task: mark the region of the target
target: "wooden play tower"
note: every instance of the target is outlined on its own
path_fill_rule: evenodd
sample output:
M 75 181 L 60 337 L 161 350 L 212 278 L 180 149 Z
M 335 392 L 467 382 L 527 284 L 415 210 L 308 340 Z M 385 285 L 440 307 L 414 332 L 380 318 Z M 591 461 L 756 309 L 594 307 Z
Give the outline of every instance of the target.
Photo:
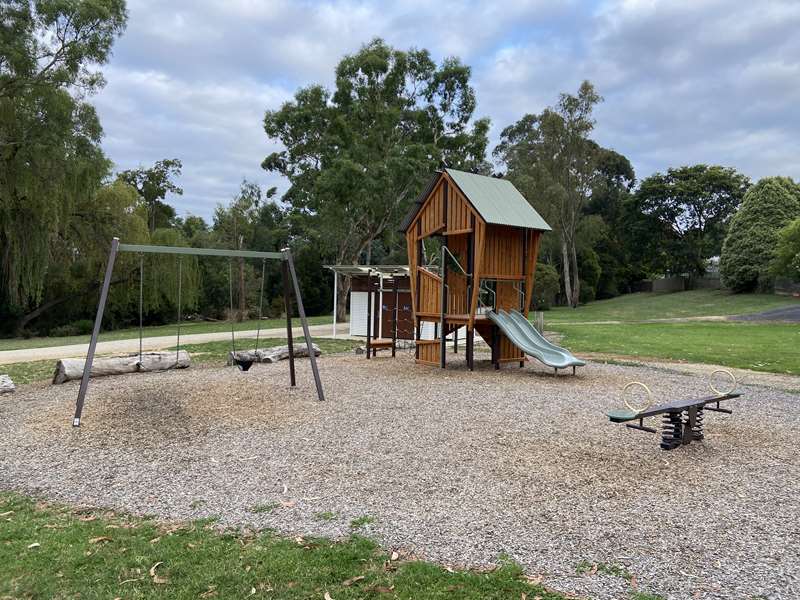
M 492 349 L 492 361 L 497 369 L 503 363 L 524 362 L 525 355 L 490 322 L 486 315 L 489 310 L 517 309 L 527 316 L 530 309 L 534 278 L 541 233 L 551 229 L 510 181 L 445 168 L 435 174 L 404 221 L 400 230 L 406 235 L 413 310 L 417 333 L 421 331 L 423 322 L 436 323 L 435 340 L 416 340 L 416 361 L 423 364 L 446 367 L 446 336 L 459 328 L 467 326 L 466 358 L 469 369 L 474 369 L 474 334 L 476 330 Z M 436 237 L 440 243 L 434 257 L 426 256 L 424 239 Z

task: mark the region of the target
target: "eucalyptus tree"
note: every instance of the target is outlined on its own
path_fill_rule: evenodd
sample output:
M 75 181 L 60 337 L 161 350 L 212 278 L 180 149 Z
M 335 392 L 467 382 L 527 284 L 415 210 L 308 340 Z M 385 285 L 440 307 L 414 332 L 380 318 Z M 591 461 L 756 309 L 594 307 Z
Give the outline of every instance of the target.
M 125 27 L 127 16 L 124 0 L 6 0 L 0 4 L 0 250 L 0 310 L 17 317 L 41 302 L 46 280 L 54 262 L 65 258 L 56 255 L 57 239 L 66 237 L 73 221 L 76 204 L 82 199 L 93 198 L 110 166 L 99 146 L 102 130 L 94 109 L 84 100 L 104 84 L 97 67 L 108 61 L 113 43 Z
M 122 180 L 135 188 L 147 208 L 149 228 L 151 233 L 159 227 L 169 227 L 175 216 L 175 209 L 164 202 L 168 193 L 182 195 L 184 190 L 173 181 L 181 175 L 182 163 L 178 158 L 158 160 L 151 168 L 141 167 L 119 173 L 118 177 Z
M 577 306 L 580 295 L 580 276 L 578 268 L 578 235 L 585 208 L 599 175 L 598 166 L 600 147 L 589 138 L 594 126 L 593 109 L 602 99 L 590 82 L 584 80 L 576 95 L 562 93 L 556 106 L 545 109 L 541 114 L 528 114 L 502 131 L 500 143 L 493 153 L 507 168 L 507 175 L 552 225 L 559 241 L 561 256 L 562 279 L 566 298 L 571 306 Z
M 269 138 L 281 143 L 284 149 L 269 155 L 262 163 L 264 169 L 284 175 L 291 185 L 283 198 L 296 216 L 313 220 L 318 242 L 336 263 L 355 264 L 364 257 L 369 263 L 372 242 L 396 226 L 435 168 L 443 163 L 455 168 L 485 172 L 490 170 L 485 160 L 489 119 L 472 120 L 476 104 L 474 91 L 469 83 L 471 71 L 456 58 L 447 58 L 438 66 L 425 49 L 396 50 L 377 38 L 352 55 L 345 56 L 336 67 L 335 88 L 332 92 L 319 84 L 303 88 L 278 110 L 267 111 L 263 124 Z M 339 288 L 339 308 L 344 311 L 349 282 L 342 281 Z

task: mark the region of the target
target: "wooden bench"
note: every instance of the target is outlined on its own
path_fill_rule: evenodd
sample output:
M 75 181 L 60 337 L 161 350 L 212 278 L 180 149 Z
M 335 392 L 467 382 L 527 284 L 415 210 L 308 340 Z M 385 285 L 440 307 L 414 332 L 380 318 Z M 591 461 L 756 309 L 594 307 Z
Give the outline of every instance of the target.
M 637 412 L 625 409 L 609 411 L 607 415 L 610 421 L 616 423 L 626 423 L 627 427 L 651 433 L 657 433 L 657 429 L 643 425 L 643 419 L 649 417 L 663 414 L 662 429 L 662 436 L 660 446 L 663 450 L 669 450 L 703 439 L 703 414 L 705 410 L 728 414 L 732 414 L 732 410 L 721 407 L 719 402 L 740 397 L 740 393 L 730 393 L 722 395 L 675 401 L 647 408 L 643 411 Z M 631 424 L 630 421 L 638 421 L 638 424 Z

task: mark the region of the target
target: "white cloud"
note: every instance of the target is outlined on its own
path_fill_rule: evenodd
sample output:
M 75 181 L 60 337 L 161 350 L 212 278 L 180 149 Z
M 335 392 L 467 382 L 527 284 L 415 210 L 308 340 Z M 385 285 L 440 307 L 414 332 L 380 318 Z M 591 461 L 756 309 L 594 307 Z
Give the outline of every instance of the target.
M 183 159 L 185 196 L 172 199 L 179 209 L 209 216 L 217 202 L 225 202 L 235 193 L 243 177 L 285 189 L 285 183 L 259 169 L 260 161 L 277 147 L 266 138 L 262 126 L 264 110 L 277 108 L 300 87 L 313 82 L 331 86 L 338 59 L 378 35 L 399 48 L 427 47 L 437 61 L 454 54 L 472 66 L 478 101 L 476 116 L 491 116 L 495 140 L 501 129 L 528 112 L 536 112 L 556 101 L 560 91 L 574 92 L 582 79 L 590 79 L 606 99 L 597 111 L 597 141 L 629 156 L 641 177 L 670 166 L 703 161 L 735 166 L 754 178 L 776 173 L 800 177 L 797 141 L 800 137 L 800 122 L 795 108 L 800 100 L 800 3 L 791 1 L 758 3 L 715 0 L 701 2 L 612 0 L 591 5 L 577 1 L 517 0 L 500 3 L 414 0 L 397 4 L 349 0 L 316 2 L 232 0 L 228 2 L 131 0 L 129 26 L 104 72 L 109 85 L 95 99 L 106 133 L 104 147 L 120 169 L 171 157 Z

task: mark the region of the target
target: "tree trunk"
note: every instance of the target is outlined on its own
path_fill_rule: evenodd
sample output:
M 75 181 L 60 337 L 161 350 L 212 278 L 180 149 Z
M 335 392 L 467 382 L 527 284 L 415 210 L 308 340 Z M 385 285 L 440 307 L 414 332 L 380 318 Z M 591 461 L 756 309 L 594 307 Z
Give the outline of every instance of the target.
M 563 275 L 565 296 L 567 301 L 570 306 L 573 306 L 572 301 L 572 288 L 570 274 L 570 259 L 568 245 L 562 234 L 561 246 L 562 254 L 562 271 Z
M 81 298 L 101 288 L 103 282 L 100 278 L 98 281 L 75 293 L 71 294 L 46 302 L 27 314 L 23 315 L 15 325 L 15 330 L 17 337 L 21 337 L 26 325 L 49 310 L 57 306 L 76 299 Z M 111 281 L 110 286 L 113 286 L 131 279 L 133 272 L 122 277 Z
M 130 373 L 159 371 L 177 368 L 188 368 L 190 364 L 190 356 L 184 349 L 177 353 L 172 351 L 164 352 L 150 352 L 142 354 L 142 359 L 140 364 L 138 353 L 120 357 L 111 357 L 95 359 L 92 364 L 91 377 Z M 85 359 L 79 358 L 61 359 L 57 363 L 52 383 L 59 384 L 82 378 L 85 365 Z
M 273 363 L 289 358 L 289 349 L 288 345 L 274 347 L 255 350 L 239 351 L 235 352 L 235 357 L 241 360 L 248 360 L 254 362 Z M 293 345 L 293 357 L 308 357 L 309 355 L 307 344 L 302 343 Z M 227 363 L 229 366 L 233 365 L 234 353 L 229 351 Z M 316 344 L 312 344 L 315 356 L 321 356 L 321 350 Z
M 9 375 L 0 375 L 0 395 L 8 393 L 12 393 L 16 390 L 14 384 Z
M 351 285 L 351 278 L 348 276 L 340 275 L 338 278 L 338 289 L 336 290 L 337 296 L 337 322 L 346 322 L 347 300 Z
M 577 261 L 577 255 L 574 241 L 571 245 L 572 277 L 573 281 L 572 298 L 572 308 L 578 307 L 580 294 L 580 280 Z

